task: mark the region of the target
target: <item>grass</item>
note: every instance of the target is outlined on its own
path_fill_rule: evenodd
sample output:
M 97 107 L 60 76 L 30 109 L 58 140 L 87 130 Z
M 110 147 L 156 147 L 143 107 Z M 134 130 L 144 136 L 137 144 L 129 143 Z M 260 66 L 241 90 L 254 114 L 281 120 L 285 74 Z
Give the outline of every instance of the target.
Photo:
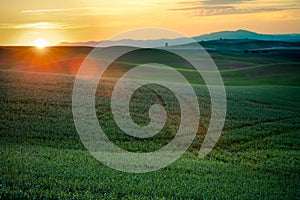
M 121 199 L 229 199 L 296 199 L 300 197 L 299 185 L 300 181 L 300 153 L 299 149 L 300 111 L 300 88 L 289 86 L 230 86 L 226 87 L 228 99 L 228 110 L 225 128 L 214 150 L 204 159 L 200 159 L 196 156 L 208 124 L 209 108 L 209 96 L 205 87 L 194 85 L 194 89 L 198 96 L 201 109 L 201 117 L 200 127 L 194 142 L 187 152 L 181 158 L 171 165 L 161 170 L 144 174 L 130 174 L 113 170 L 94 159 L 83 146 L 76 132 L 72 116 L 71 105 L 71 95 L 74 78 L 70 76 L 16 72 L 0 72 L 1 87 L 0 144 L 1 148 L 0 177 L 0 199 Z M 131 151 L 147 151 L 159 148 L 168 142 L 172 137 L 172 129 L 176 130 L 176 126 L 170 126 L 151 140 L 136 140 L 120 132 L 114 123 L 107 105 L 113 82 L 100 82 L 96 105 L 99 120 L 112 141 L 121 147 Z M 133 116 L 137 123 L 143 123 L 147 119 L 147 113 L 140 109 L 144 107 L 141 94 L 137 93 L 132 106 Z M 177 107 L 176 102 L 172 101 L 169 106 L 170 112 Z M 150 104 L 157 101 L 156 97 L 149 95 Z M 149 87 L 143 89 L 149 92 Z
M 154 172 L 142 174 L 133 174 L 116 171 L 100 163 L 84 147 L 76 131 L 72 113 L 72 89 L 74 82 L 74 75 L 86 55 L 92 50 L 88 47 L 58 47 L 46 48 L 42 51 L 29 47 L 1 47 L 0 95 L 0 199 L 185 199 L 300 199 L 300 95 L 299 50 L 289 50 L 288 48 L 299 47 L 298 43 L 240 40 L 224 40 L 200 43 L 205 47 L 213 49 L 208 51 L 218 67 L 226 85 L 227 101 L 227 115 L 224 129 L 216 147 L 203 160 L 197 156 L 209 124 L 210 110 L 210 98 L 207 90 L 197 72 L 183 60 L 175 60 L 175 56 L 161 51 L 141 50 L 138 56 L 131 54 L 121 57 L 106 72 L 106 76 L 119 77 L 134 66 L 153 61 L 171 66 L 184 75 L 193 84 L 193 89 L 197 95 L 201 113 L 200 124 L 196 137 L 187 152 L 179 159 L 167 167 Z M 173 94 L 165 88 L 150 84 L 135 91 L 130 103 L 130 110 L 133 121 L 141 125 L 149 124 L 148 108 L 156 102 L 165 106 L 168 114 L 166 125 L 160 133 L 149 139 L 137 139 L 123 133 L 114 122 L 110 106 L 110 96 L 115 82 L 114 78 L 99 82 L 96 97 L 96 109 L 99 122 L 110 140 L 123 149 L 135 152 L 150 152 L 161 148 L 171 140 L 178 129 L 180 118 L 179 104 Z M 270 52 L 265 54 L 259 53 L 244 53 L 244 49 L 266 49 Z M 274 48 L 269 47 L 284 47 L 288 49 Z M 157 97 L 163 93 L 165 98 Z

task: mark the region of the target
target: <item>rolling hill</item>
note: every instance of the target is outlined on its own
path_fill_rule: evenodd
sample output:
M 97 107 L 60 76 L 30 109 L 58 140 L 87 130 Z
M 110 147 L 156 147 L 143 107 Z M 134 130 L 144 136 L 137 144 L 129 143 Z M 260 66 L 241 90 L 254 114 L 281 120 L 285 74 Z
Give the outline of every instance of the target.
M 247 39 L 224 39 L 218 40 L 199 42 L 207 50 L 219 69 L 226 85 L 300 85 L 300 42 L 271 41 L 267 41 Z M 0 47 L 0 70 L 54 73 L 76 75 L 78 69 L 85 58 L 93 48 L 84 46 L 78 47 L 59 47 L 49 47 L 42 50 L 32 47 Z M 105 75 L 111 77 L 118 76 L 135 66 L 143 63 L 147 58 L 149 62 L 154 60 L 157 64 L 166 62 L 187 77 L 192 83 L 199 84 L 204 84 L 203 80 L 199 76 L 198 72 L 183 62 L 179 62 L 175 57 L 165 54 L 158 54 L 151 50 L 140 54 L 136 54 L 123 60 L 116 61 L 114 66 Z M 192 53 L 193 49 L 189 49 L 189 44 L 175 47 Z M 110 47 L 113 51 L 119 48 L 131 48 L 129 47 Z

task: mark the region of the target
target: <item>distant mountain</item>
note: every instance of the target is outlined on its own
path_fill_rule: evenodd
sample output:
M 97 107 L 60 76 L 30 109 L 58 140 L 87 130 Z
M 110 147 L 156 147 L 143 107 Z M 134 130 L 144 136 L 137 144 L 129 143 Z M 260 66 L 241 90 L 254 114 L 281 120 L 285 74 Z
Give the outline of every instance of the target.
M 235 31 L 225 31 L 212 33 L 194 37 L 197 41 L 208 40 L 217 40 L 222 38 L 223 39 L 246 39 L 263 40 L 282 41 L 300 41 L 300 34 L 261 34 L 245 30 L 239 30 Z
M 256 40 L 273 41 L 296 42 L 300 42 L 300 34 L 261 34 L 245 30 L 238 30 L 236 31 L 224 31 L 211 33 L 193 37 L 197 42 L 214 40 L 227 39 L 247 39 Z M 94 47 L 101 43 L 102 43 L 102 46 L 112 46 L 110 45 L 117 46 L 115 45 L 122 46 L 154 46 L 158 47 L 159 46 L 164 46 L 167 42 L 170 46 L 184 44 L 189 40 L 182 38 L 178 38 L 176 39 L 169 39 L 147 40 L 130 40 L 108 41 L 110 40 L 103 41 L 99 41 L 77 42 L 74 43 L 62 42 L 56 45 L 59 46 L 90 46 Z
M 107 40 L 96 42 L 97 41 L 81 42 L 76 42 L 74 43 L 62 42 L 56 45 L 58 46 L 89 46 L 94 47 L 100 45 L 101 47 L 118 46 L 127 46 L 146 47 L 163 47 L 166 45 L 178 45 L 190 43 L 191 41 L 190 39 L 182 38 L 179 38 L 175 39 L 166 39 L 146 40 L 137 40 L 127 39 L 119 40 L 115 41 Z
M 91 47 L 96 46 L 99 44 L 99 41 L 89 41 L 87 42 L 76 42 L 72 43 L 68 42 L 62 42 L 57 44 L 57 46 L 93 46 Z

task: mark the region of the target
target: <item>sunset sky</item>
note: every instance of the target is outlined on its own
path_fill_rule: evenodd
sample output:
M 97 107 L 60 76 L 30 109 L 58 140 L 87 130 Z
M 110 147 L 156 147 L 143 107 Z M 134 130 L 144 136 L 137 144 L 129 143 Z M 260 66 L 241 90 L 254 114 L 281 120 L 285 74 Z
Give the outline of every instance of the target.
M 0 45 L 32 45 L 38 39 L 47 41 L 51 46 L 63 41 L 70 42 L 89 41 L 94 40 L 98 41 L 109 38 L 114 35 L 124 31 L 136 28 L 152 26 L 170 28 L 191 36 L 218 31 L 244 29 L 261 33 L 300 33 L 300 0 L 202 0 L 198 1 L 190 0 L 111 0 L 107 1 L 101 0 L 53 0 L 49 1 L 33 0 L 1 0 L 0 15 Z

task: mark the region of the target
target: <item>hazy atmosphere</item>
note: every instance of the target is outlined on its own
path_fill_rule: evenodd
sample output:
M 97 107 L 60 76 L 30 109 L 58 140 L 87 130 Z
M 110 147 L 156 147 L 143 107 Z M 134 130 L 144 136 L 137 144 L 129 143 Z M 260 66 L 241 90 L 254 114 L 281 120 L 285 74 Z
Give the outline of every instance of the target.
M 261 33 L 296 33 L 300 32 L 300 2 L 296 0 L 277 1 L 273 0 L 203 0 L 198 1 L 188 0 L 143 0 L 133 1 L 113 0 L 109 1 L 89 0 L 84 1 L 80 0 L 68 0 L 64 1 L 56 0 L 50 1 L 28 0 L 24 1 L 14 0 L 2 0 L 0 10 L 0 25 L 1 45 L 32 45 L 37 38 L 42 38 L 47 41 L 50 45 L 54 45 L 60 42 L 78 42 L 94 40 L 98 41 L 103 40 L 125 30 L 141 27 L 161 27 L 174 29 L 183 33 L 189 36 L 195 36 L 218 31 L 244 29 Z

